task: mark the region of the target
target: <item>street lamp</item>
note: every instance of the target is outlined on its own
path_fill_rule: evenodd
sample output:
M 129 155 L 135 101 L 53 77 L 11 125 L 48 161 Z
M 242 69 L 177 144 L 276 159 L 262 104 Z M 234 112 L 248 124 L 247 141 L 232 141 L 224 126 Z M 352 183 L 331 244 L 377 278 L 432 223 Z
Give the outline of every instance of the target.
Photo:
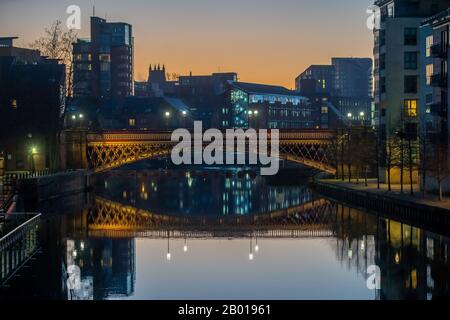
M 182 111 L 182 115 L 185 116 L 187 115 L 187 111 Z
M 165 112 L 166 119 L 167 117 L 168 119 L 171 115 L 170 112 Z
M 186 252 L 188 251 L 187 241 L 186 237 L 184 240 L 184 244 L 183 251 Z
M 352 118 L 353 114 L 352 116 L 352 113 L 348 113 L 347 116 L 348 118 Z

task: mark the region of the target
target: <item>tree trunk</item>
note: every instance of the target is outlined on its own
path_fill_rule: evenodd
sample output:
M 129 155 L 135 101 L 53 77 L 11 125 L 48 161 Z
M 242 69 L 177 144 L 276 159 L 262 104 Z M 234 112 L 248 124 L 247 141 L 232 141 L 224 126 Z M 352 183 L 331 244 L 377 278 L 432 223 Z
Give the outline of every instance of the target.
M 409 156 L 409 169 L 410 187 L 410 193 L 413 197 L 414 194 L 413 179 L 413 167 L 412 150 L 412 146 L 411 139 L 408 140 Z
M 368 187 L 368 183 L 367 170 L 368 172 L 367 167 L 365 167 L 365 172 L 364 170 L 365 177 L 364 175 L 365 181 L 365 186 Z
M 404 192 L 404 147 L 403 138 L 401 139 L 400 152 L 401 153 L 400 156 L 400 191 L 402 195 Z

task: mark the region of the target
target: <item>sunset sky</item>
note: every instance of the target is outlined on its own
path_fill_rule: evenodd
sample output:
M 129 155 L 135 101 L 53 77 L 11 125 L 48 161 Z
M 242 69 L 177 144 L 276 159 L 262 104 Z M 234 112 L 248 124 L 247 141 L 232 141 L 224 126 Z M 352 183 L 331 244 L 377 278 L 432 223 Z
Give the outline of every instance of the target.
M 149 64 L 164 63 L 170 73 L 188 74 L 191 70 L 194 75 L 233 71 L 237 72 L 241 81 L 276 84 L 294 88 L 294 78 L 310 64 L 328 64 L 332 56 L 372 57 L 372 32 L 365 27 L 368 16 L 366 9 L 374 0 L 176 0 L 123 0 L 119 1 L 103 0 L 0 0 L 0 36 L 19 36 L 16 46 L 27 46 L 44 32 L 45 27 L 50 26 L 54 20 L 67 20 L 66 8 L 74 3 L 82 8 L 82 29 L 78 33 L 81 38 L 89 38 L 89 18 L 92 14 L 92 6 L 96 5 L 96 15 L 112 21 L 128 22 L 133 25 L 135 41 L 135 70 L 136 80 L 146 79 Z

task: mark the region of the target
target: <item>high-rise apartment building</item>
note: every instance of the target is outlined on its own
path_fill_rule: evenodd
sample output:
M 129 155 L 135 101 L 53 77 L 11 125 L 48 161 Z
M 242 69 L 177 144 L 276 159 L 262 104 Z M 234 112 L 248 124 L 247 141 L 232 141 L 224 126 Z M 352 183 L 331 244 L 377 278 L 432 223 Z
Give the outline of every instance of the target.
M 420 77 L 419 50 L 419 27 L 424 19 L 446 9 L 450 6 L 450 0 L 379 0 L 374 3 L 380 9 L 379 24 L 374 30 L 374 92 L 376 116 L 379 120 L 379 128 L 380 140 L 385 144 L 399 133 L 407 131 L 413 134 L 417 132 L 418 124 L 419 87 Z M 395 183 L 401 176 L 394 171 L 390 180 Z M 387 171 L 383 169 L 380 173 L 382 181 L 387 181 Z
M 449 114 L 448 110 L 449 100 L 449 40 L 450 18 L 450 8 L 423 21 L 420 30 L 420 49 L 421 73 L 419 106 L 421 139 L 423 144 L 422 153 L 431 154 L 431 158 L 424 161 L 422 179 L 423 186 L 428 190 L 437 190 L 438 186 L 436 182 L 434 168 L 431 162 L 439 161 L 443 164 L 449 164 L 450 146 Z M 446 181 L 443 186 L 444 191 L 450 191 L 450 182 Z
M 74 62 L 74 97 L 89 96 L 99 98 L 108 98 L 125 97 L 133 95 L 134 89 L 134 77 L 133 73 L 134 57 L 134 42 L 131 25 L 126 23 L 114 23 L 108 22 L 104 19 L 96 17 L 91 17 L 91 36 L 90 40 L 83 40 L 79 39 L 73 46 Z
M 362 97 L 367 98 L 372 97 L 372 59 L 368 58 L 342 58 L 332 58 L 333 74 L 333 90 L 335 95 L 341 97 Z

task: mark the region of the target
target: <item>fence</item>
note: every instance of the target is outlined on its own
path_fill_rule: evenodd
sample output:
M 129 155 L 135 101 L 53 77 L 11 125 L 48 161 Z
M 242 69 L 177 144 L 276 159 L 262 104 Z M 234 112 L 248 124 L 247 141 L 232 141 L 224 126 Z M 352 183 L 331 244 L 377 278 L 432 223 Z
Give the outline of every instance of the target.
M 38 233 L 39 223 L 41 214 L 10 214 L 8 215 L 1 215 L 3 226 L 13 225 L 12 230 L 8 232 L 0 238 L 0 285 L 4 285 L 12 277 L 37 253 L 39 248 Z

